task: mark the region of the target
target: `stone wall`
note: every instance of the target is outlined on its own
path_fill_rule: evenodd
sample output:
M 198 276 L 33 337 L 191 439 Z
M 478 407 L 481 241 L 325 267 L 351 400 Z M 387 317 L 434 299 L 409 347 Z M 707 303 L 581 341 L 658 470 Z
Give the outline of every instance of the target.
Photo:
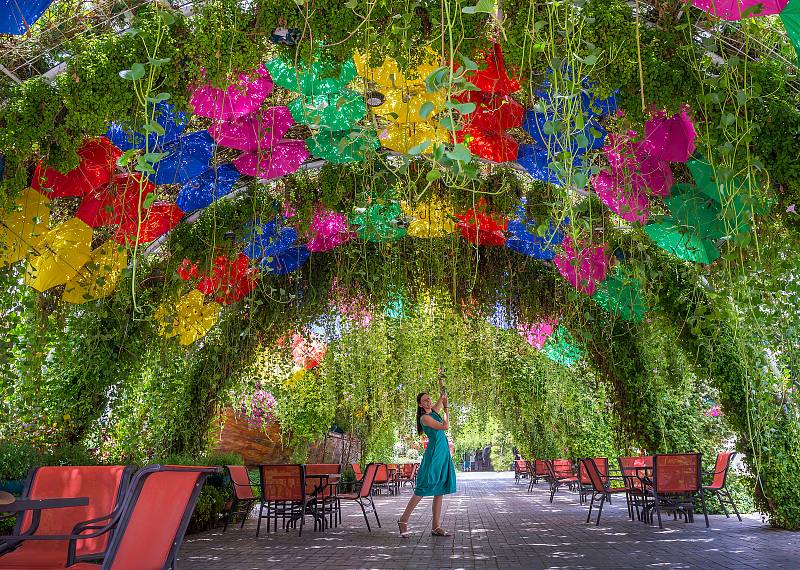
M 237 453 L 243 457 L 245 464 L 250 465 L 273 463 L 290 463 L 293 453 L 293 449 L 285 445 L 281 438 L 279 426 L 273 424 L 265 428 L 251 427 L 244 418 L 237 416 L 232 409 L 227 409 L 223 412 L 218 430 L 215 451 Z M 314 444 L 308 450 L 308 463 L 341 463 L 346 464 L 359 461 L 361 456 L 361 443 L 359 439 L 348 434 L 329 432 L 325 438 Z

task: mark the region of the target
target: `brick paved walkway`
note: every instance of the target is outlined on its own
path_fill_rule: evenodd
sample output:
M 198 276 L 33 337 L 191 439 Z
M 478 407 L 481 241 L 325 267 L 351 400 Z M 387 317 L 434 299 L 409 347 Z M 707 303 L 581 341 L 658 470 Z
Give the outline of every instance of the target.
M 346 503 L 343 525 L 320 534 L 306 527 L 301 538 L 294 532 L 255 536 L 255 519 L 247 522 L 243 531 L 235 528 L 222 535 L 221 530 L 188 536 L 181 551 L 179 568 L 198 570 L 214 569 L 243 570 L 298 568 L 304 570 L 346 568 L 469 568 L 617 568 L 658 566 L 673 568 L 800 568 L 800 533 L 772 530 L 753 515 L 741 522 L 721 516 L 711 516 L 711 529 L 706 529 L 701 515 L 693 525 L 667 519 L 664 530 L 628 520 L 623 501 L 618 499 L 604 509 L 600 527 L 585 523 L 586 507 L 579 505 L 577 495 L 560 490 L 551 506 L 544 482 L 531 494 L 526 493 L 526 484 L 514 485 L 513 473 L 460 474 L 458 494 L 445 498 L 443 526 L 454 535 L 448 538 L 430 537 L 430 499 L 424 499 L 411 519 L 412 537 L 401 539 L 397 534 L 396 522 L 411 492 L 409 488 L 398 497 L 383 497 L 376 500 L 383 527 L 368 534 L 359 507 Z

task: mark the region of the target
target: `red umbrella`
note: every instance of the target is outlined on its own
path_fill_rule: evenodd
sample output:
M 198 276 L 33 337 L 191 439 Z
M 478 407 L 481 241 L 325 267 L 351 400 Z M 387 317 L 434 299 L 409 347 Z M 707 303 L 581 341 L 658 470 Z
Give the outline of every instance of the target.
M 157 239 L 176 227 L 184 215 L 183 211 L 173 203 L 156 202 L 142 214 L 141 226 L 138 219 L 125 220 L 120 226 L 114 236 L 116 243 L 133 245 L 136 241 L 138 234 L 138 244 L 144 244 L 149 243 Z
M 138 221 L 138 213 L 148 195 L 155 191 L 155 186 L 147 179 L 138 174 L 116 174 L 111 183 L 92 190 L 83 199 L 76 213 L 77 217 L 93 228 Z
M 258 269 L 250 266 L 250 259 L 243 253 L 239 253 L 235 259 L 231 260 L 224 256 L 217 256 L 214 260 L 211 276 L 202 276 L 196 288 L 205 295 L 213 295 L 216 302 L 224 304 L 231 304 L 241 300 L 251 292 L 255 287 L 260 273 Z M 191 274 L 191 267 L 188 272 Z
M 87 140 L 77 151 L 80 161 L 79 166 L 65 174 L 59 172 L 49 167 L 42 161 L 37 164 L 31 184 L 31 187 L 50 198 L 69 197 L 81 197 L 109 182 L 116 169 L 116 162 L 122 153 L 105 136 L 100 138 Z
M 504 245 L 506 240 L 505 231 L 508 225 L 508 220 L 492 213 L 486 215 L 485 210 L 486 204 L 484 198 L 480 198 L 477 208 L 467 210 L 464 214 L 456 214 L 455 216 L 459 221 L 457 225 L 463 237 L 472 243 L 479 245 L 500 246 Z

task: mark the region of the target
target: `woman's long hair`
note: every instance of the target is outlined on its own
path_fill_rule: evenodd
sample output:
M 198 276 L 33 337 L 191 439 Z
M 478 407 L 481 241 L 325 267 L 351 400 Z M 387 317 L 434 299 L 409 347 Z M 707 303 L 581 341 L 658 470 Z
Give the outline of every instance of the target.
M 417 395 L 417 400 L 416 423 L 418 435 L 422 435 L 423 431 L 421 421 L 421 417 L 425 414 L 425 410 L 421 407 L 420 402 L 421 402 L 421 398 L 427 394 L 427 392 L 423 392 Z

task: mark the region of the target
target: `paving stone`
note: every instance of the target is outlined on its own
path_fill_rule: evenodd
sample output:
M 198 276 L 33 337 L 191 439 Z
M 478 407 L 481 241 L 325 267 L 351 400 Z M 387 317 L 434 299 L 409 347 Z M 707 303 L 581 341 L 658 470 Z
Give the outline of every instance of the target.
M 577 495 L 560 489 L 551 505 L 545 482 L 527 494 L 527 482 L 515 485 L 512 472 L 460 474 L 458 494 L 444 498 L 443 525 L 452 537 L 430 537 L 430 499 L 423 499 L 410 520 L 411 537 L 399 538 L 396 523 L 412 491 L 408 487 L 398 496 L 378 496 L 375 500 L 383 528 L 377 528 L 372 517 L 373 532 L 367 532 L 360 509 L 354 504 L 344 504 L 343 525 L 323 532 L 313 532 L 313 524 L 305 527 L 301 538 L 295 531 L 255 535 L 255 517 L 248 521 L 242 531 L 236 526 L 223 533 L 219 530 L 187 536 L 179 556 L 179 568 L 192 570 L 331 569 L 426 569 L 430 568 L 480 570 L 489 569 L 622 568 L 667 567 L 671 569 L 696 568 L 745 568 L 800 569 L 800 534 L 771 529 L 757 516 L 745 516 L 743 522 L 722 515 L 710 517 L 711 529 L 706 529 L 702 515 L 689 524 L 664 518 L 664 530 L 628 519 L 624 501 L 618 499 L 604 507 L 600 526 L 585 523 L 587 507 L 579 504 Z

